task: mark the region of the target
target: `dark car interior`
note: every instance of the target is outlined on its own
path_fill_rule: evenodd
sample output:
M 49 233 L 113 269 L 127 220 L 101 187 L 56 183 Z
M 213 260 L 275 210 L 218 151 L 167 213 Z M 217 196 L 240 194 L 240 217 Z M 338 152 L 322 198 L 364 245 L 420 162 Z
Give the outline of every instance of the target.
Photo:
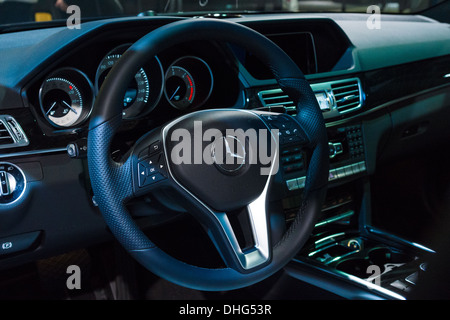
M 233 299 L 266 300 L 363 300 L 449 299 L 450 281 L 444 267 L 448 260 L 450 196 L 450 48 L 449 1 L 444 1 L 415 13 L 381 14 L 380 28 L 369 28 L 366 22 L 370 14 L 346 12 L 268 12 L 251 11 L 216 14 L 158 14 L 162 3 L 154 4 L 154 11 L 130 16 L 132 2 L 142 5 L 145 1 L 89 1 L 92 14 L 79 28 L 69 28 L 63 19 L 68 17 L 43 0 L 33 3 L 0 1 L 0 299 L 111 300 L 210 300 Z M 253 164 L 242 174 L 217 166 L 177 166 L 169 156 L 176 147 L 166 139 L 177 128 L 195 132 L 191 124 L 201 120 L 214 126 L 277 129 L 278 169 L 268 177 L 249 178 Z M 44 11 L 55 19 L 41 22 L 40 28 L 24 22 Z M 78 266 L 82 284 L 71 288 L 69 266 Z M 261 228 L 256 209 L 262 200 L 265 219 Z M 288 82 L 300 69 L 305 82 Z M 26 17 L 11 14 L 13 4 L 21 8 L 17 12 Z

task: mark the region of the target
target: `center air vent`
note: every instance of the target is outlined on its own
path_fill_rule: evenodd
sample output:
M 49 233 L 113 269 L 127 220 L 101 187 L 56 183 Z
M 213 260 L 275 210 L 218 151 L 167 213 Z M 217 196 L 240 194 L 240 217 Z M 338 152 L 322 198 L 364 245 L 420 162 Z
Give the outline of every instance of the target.
M 311 87 L 315 94 L 321 108 L 323 112 L 324 118 L 331 118 L 339 116 L 344 113 L 353 111 L 361 107 L 363 103 L 363 94 L 359 78 L 350 78 L 352 79 L 339 80 L 327 82 L 323 82 L 311 84 Z M 263 107 L 266 111 L 283 112 L 293 115 L 296 113 L 296 107 L 290 98 L 280 89 L 272 89 L 270 90 L 259 91 L 258 95 Z
M 273 89 L 271 90 L 259 91 L 258 95 L 263 105 L 263 108 L 269 111 L 274 111 L 280 108 L 284 108 L 285 112 L 291 115 L 295 114 L 296 110 L 296 107 L 288 95 L 287 95 L 280 89 Z
M 358 79 L 351 79 L 333 83 L 332 82 L 331 87 L 336 102 L 336 106 L 339 112 L 347 112 L 355 109 L 361 107 L 362 102 L 360 88 L 360 84 Z

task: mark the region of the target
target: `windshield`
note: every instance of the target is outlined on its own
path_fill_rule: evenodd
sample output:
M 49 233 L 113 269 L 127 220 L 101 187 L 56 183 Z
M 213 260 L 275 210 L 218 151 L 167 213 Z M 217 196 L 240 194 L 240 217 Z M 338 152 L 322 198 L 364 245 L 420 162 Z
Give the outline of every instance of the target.
M 419 12 L 446 0 L 332 0 L 204 0 L 0 0 L 0 25 L 10 24 L 66 20 L 72 16 L 83 20 L 88 19 L 106 17 L 177 14 L 194 15 L 219 15 L 223 13 L 231 13 L 256 12 L 260 13 L 271 12 L 350 12 L 373 13 L 375 9 L 381 13 L 398 13 L 407 14 Z

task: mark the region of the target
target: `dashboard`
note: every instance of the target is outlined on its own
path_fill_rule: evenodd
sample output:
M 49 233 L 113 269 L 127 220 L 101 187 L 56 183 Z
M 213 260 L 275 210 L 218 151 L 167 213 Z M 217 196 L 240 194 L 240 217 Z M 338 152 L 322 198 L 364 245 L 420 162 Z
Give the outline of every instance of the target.
M 17 241 L 22 244 L 9 251 L 0 251 L 1 266 L 5 268 L 82 246 L 103 241 L 111 237 L 96 207 L 95 198 L 91 191 L 86 160 L 86 138 L 95 101 L 109 72 L 133 43 L 153 29 L 184 18 L 174 17 L 138 17 L 85 22 L 80 30 L 61 27 L 0 34 L 0 178 L 4 186 L 0 199 L 0 238 L 3 243 Z M 329 180 L 332 191 L 328 195 L 317 230 L 338 221 L 342 226 L 353 222 L 361 204 L 361 191 L 355 183 L 375 173 L 380 147 L 395 156 L 398 148 L 411 146 L 408 141 L 427 128 L 427 135 L 413 141 L 414 145 L 426 144 L 429 137 L 445 138 L 450 130 L 439 118 L 448 114 L 448 103 L 441 99 L 448 94 L 450 82 L 450 55 L 449 26 L 421 16 L 403 16 L 387 15 L 380 30 L 365 29 L 366 16 L 357 14 L 271 14 L 244 16 L 230 19 L 261 32 L 287 52 L 304 72 L 315 94 L 326 121 L 329 141 L 330 172 Z M 266 67 L 250 53 L 232 44 L 209 41 L 200 41 L 172 47 L 152 57 L 138 70 L 123 96 L 123 124 L 111 148 L 115 160 L 124 156 L 138 139 L 147 132 L 184 114 L 198 110 L 221 108 L 274 111 L 294 115 L 296 107 L 279 87 Z M 301 197 L 297 193 L 305 186 L 307 157 L 296 147 L 288 128 L 281 128 L 281 172 L 275 178 L 278 187 L 273 196 L 276 202 L 281 204 L 280 214 L 287 223 L 294 217 Z M 136 217 L 152 213 L 159 219 L 167 207 L 176 214 L 183 212 L 169 195 L 159 195 L 157 200 L 148 198 L 147 206 L 136 205 Z M 403 119 L 406 108 L 412 108 L 418 115 Z M 423 108 L 432 102 L 435 108 Z

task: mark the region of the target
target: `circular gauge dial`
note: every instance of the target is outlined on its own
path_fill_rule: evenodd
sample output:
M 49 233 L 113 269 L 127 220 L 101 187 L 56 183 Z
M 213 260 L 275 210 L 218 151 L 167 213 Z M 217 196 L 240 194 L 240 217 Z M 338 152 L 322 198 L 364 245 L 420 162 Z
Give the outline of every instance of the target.
M 126 115 L 126 108 L 134 107 L 140 109 L 142 109 L 148 101 L 149 95 L 149 83 L 147 75 L 142 67 L 136 74 L 133 80 L 129 84 L 123 100 L 123 108 Z M 114 64 L 121 58 L 121 54 L 112 54 L 105 57 L 101 63 L 99 67 L 100 72 L 98 76 L 97 83 L 97 87 L 100 88 L 109 72 Z
M 156 105 L 162 93 L 162 68 L 158 59 L 155 57 L 144 67 L 139 69 L 132 80 L 128 85 L 127 89 L 124 95 L 123 104 L 123 118 L 127 119 L 134 118 L 152 110 Z M 96 79 L 96 88 L 98 92 L 111 69 L 131 44 L 125 44 L 113 49 L 103 58 L 97 70 Z M 152 70 L 152 78 L 147 75 L 147 69 Z
M 92 87 L 88 79 L 81 73 L 74 69 L 61 70 L 47 78 L 43 83 L 40 90 L 40 103 L 42 111 L 47 120 L 53 125 L 57 127 L 71 127 L 82 123 L 88 116 L 92 108 Z
M 191 74 L 185 69 L 179 66 L 171 66 L 166 73 L 165 80 L 165 94 L 167 99 L 171 105 L 178 109 L 184 110 L 185 109 L 192 105 L 195 97 L 196 89 L 195 83 Z
M 78 88 L 74 84 L 67 80 L 62 78 L 50 78 L 45 81 L 43 92 L 44 97 L 42 105 L 44 114 L 46 115 L 49 120 L 59 126 L 66 127 L 70 126 L 76 123 L 82 114 L 83 104 L 83 98 Z
M 165 76 L 165 94 L 166 98 L 171 105 L 177 109 L 184 110 L 188 108 L 193 109 L 203 106 L 209 98 L 212 92 L 213 86 L 213 77 L 212 72 L 208 64 L 203 60 L 195 56 L 183 56 L 172 63 L 168 69 Z

